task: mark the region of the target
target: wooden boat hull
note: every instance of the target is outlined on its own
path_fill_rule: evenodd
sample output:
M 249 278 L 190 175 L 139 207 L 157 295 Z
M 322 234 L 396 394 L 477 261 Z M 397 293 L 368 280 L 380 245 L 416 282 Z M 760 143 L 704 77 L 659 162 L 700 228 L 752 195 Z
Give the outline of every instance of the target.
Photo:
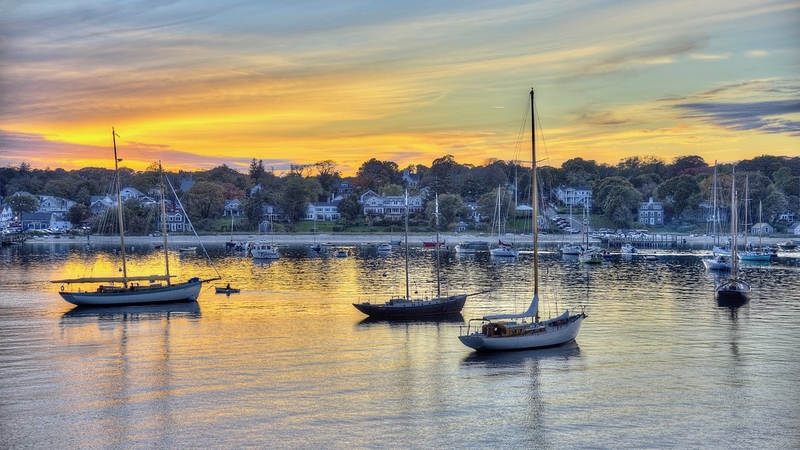
M 65 301 L 80 306 L 113 306 L 166 303 L 188 301 L 197 301 L 203 283 L 198 279 L 193 279 L 185 283 L 154 287 L 148 286 L 135 286 L 126 290 L 118 289 L 111 289 L 92 291 L 66 292 L 64 291 L 58 292 Z
M 586 317 L 583 313 L 567 317 L 567 324 L 560 325 L 558 319 L 542 322 L 543 331 L 534 333 L 508 337 L 491 337 L 479 332 L 459 336 L 460 341 L 465 345 L 478 351 L 499 351 L 533 349 L 559 346 L 574 340 L 579 332 L 582 321 Z
M 425 318 L 452 315 L 460 313 L 466 301 L 467 295 L 465 294 L 437 298 L 429 300 L 417 300 L 393 299 L 384 303 L 353 303 L 354 307 L 371 318 L 382 319 L 406 319 Z

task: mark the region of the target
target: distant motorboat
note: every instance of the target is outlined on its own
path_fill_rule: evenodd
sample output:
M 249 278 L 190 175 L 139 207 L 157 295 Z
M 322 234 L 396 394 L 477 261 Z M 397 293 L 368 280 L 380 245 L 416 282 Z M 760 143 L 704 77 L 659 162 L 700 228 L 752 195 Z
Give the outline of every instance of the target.
M 624 253 L 630 254 L 637 253 L 638 250 L 632 245 L 628 243 L 621 245 L 621 252 Z

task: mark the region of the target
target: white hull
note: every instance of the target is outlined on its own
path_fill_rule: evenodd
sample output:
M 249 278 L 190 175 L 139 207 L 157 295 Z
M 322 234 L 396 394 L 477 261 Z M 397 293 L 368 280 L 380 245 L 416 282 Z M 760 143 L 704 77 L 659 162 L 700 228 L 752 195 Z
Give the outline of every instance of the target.
M 203 283 L 198 280 L 169 286 L 155 287 L 144 286 L 140 288 L 135 287 L 131 290 L 109 291 L 97 291 L 59 292 L 63 299 L 70 303 L 80 306 L 108 306 L 165 303 L 184 301 L 195 301 L 198 297 Z
M 566 245 L 562 246 L 561 251 L 563 255 L 571 255 L 575 256 L 580 255 L 583 250 L 581 246 L 580 245 L 572 244 L 564 244 Z
M 729 256 L 721 255 L 716 257 L 703 259 L 703 263 L 707 270 L 725 270 L 729 271 L 732 267 L 731 261 Z
M 519 257 L 519 251 L 515 249 L 501 248 L 495 248 L 490 251 L 491 256 L 498 257 Z
M 553 347 L 573 341 L 579 332 L 582 321 L 585 317 L 581 315 L 566 325 L 558 326 L 552 324 L 558 319 L 542 322 L 538 325 L 544 325 L 545 330 L 536 333 L 510 337 L 490 337 L 478 332 L 458 337 L 464 345 L 479 351 L 498 351 L 531 349 Z

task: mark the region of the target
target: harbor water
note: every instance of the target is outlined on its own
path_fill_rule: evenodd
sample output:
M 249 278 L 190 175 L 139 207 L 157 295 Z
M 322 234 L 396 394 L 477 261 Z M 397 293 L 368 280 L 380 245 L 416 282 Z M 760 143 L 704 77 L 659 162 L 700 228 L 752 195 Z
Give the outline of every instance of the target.
M 385 255 L 371 246 L 348 246 L 346 258 L 300 245 L 281 248 L 281 258 L 268 264 L 228 251 L 223 244 L 207 246 L 211 261 L 223 278 L 205 285 L 198 302 L 167 305 L 86 309 L 65 303 L 51 279 L 116 273 L 119 255 L 111 247 L 69 243 L 3 246 L 0 256 L 0 448 L 340 448 L 678 448 L 771 449 L 797 448 L 800 441 L 800 295 L 800 252 L 784 253 L 773 263 L 743 266 L 743 274 L 753 287 L 749 302 L 739 307 L 718 306 L 713 293 L 719 275 L 703 270 L 702 251 L 659 252 L 653 261 L 638 255 L 612 257 L 600 265 L 588 266 L 545 247 L 540 266 L 543 319 L 568 309 L 585 309 L 587 317 L 575 343 L 546 350 L 479 355 L 457 340 L 465 321 L 492 312 L 520 312 L 528 306 L 532 292 L 532 255 L 524 252 L 518 259 L 498 260 L 483 254 L 463 257 L 451 252 L 441 255 L 442 293 L 491 291 L 469 297 L 461 316 L 437 321 L 369 321 L 351 303 L 405 295 L 404 252 L 400 247 Z M 410 289 L 415 296 L 436 296 L 435 252 L 414 247 L 410 251 Z M 171 255 L 170 267 L 178 280 L 216 275 L 199 246 L 197 253 Z M 158 250 L 144 246 L 130 250 L 128 270 L 141 275 L 161 272 Z M 236 294 L 215 294 L 214 287 L 229 284 L 242 290 Z

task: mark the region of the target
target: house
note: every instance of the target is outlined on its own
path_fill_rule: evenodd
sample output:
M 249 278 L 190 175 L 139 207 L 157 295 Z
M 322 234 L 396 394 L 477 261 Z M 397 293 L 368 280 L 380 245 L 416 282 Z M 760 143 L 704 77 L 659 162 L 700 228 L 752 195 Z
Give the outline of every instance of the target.
M 46 212 L 35 212 L 31 213 L 20 213 L 20 220 L 23 230 L 44 230 L 52 227 L 52 223 L 54 219 L 54 213 Z
M 457 222 L 455 229 L 456 232 L 463 232 L 467 231 L 468 227 L 468 225 L 467 223 L 463 221 L 458 221 L 460 222 Z
M 320 221 L 338 221 L 340 217 L 338 210 L 338 202 L 309 202 L 305 219 L 307 220 Z
M 111 208 L 116 206 L 116 200 L 109 195 L 103 196 L 92 196 L 90 199 L 90 209 L 93 215 L 97 215 Z
M 794 222 L 796 223 L 791 224 L 788 229 L 788 233 L 794 235 L 800 235 L 800 222 Z
M 61 214 L 66 214 L 72 206 L 76 205 L 75 201 L 53 196 L 39 196 L 39 204 L 37 212 L 49 212 Z
M 273 222 L 274 221 L 282 222 L 287 220 L 285 215 L 282 212 L 278 206 L 266 204 L 262 206 L 262 210 L 265 221 Z
M 12 221 L 14 220 L 14 216 L 13 211 L 9 205 L 0 205 L 0 228 L 7 228 Z
M 231 200 L 226 200 L 224 206 L 223 217 L 240 217 L 242 214 L 242 204 L 241 200 L 237 199 L 233 199 Z
M 403 170 L 401 178 L 405 186 L 409 188 L 415 188 L 419 186 L 420 176 L 417 174 L 412 173 L 407 169 Z
M 774 234 L 774 228 L 767 223 L 761 222 L 754 224 L 751 228 L 750 233 L 753 235 L 769 235 Z
M 466 215 L 466 219 L 469 219 L 476 223 L 481 221 L 482 217 L 479 211 L 478 206 L 476 202 L 465 202 L 464 205 L 467 211 Z
M 360 196 L 360 203 L 362 204 L 364 216 L 375 219 L 381 218 L 391 220 L 399 220 L 403 218 L 406 210 L 406 200 L 407 202 L 409 215 L 423 211 L 422 198 L 418 196 L 381 196 L 371 190 L 369 190 Z
M 641 202 L 638 211 L 638 222 L 648 225 L 655 226 L 660 226 L 664 224 L 664 213 L 663 204 L 660 202 L 653 202 L 653 198 L 651 196 L 648 202 Z
M 350 181 L 344 180 L 339 183 L 339 184 L 336 188 L 336 198 L 341 199 L 353 193 L 354 189 Z
M 189 232 L 193 231 L 191 223 L 181 211 L 166 212 L 166 225 L 168 232 Z M 155 229 L 161 230 L 162 228 L 161 215 L 159 215 L 159 220 Z
M 564 206 L 578 206 L 593 207 L 592 198 L 592 189 L 584 186 L 570 187 L 559 186 L 556 190 L 556 197 Z
M 143 196 L 143 193 L 132 187 L 125 187 L 120 192 L 120 197 L 123 203 L 127 200 L 132 198 L 137 199 Z

